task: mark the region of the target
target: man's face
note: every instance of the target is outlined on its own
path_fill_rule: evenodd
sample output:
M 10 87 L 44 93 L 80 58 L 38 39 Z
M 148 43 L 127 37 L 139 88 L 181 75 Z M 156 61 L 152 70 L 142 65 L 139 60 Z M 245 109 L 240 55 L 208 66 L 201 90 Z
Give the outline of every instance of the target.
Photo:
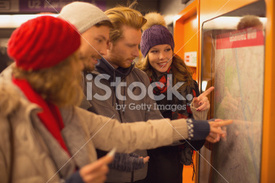
M 140 29 L 138 30 L 134 28 L 127 26 L 123 26 L 122 28 L 123 32 L 123 36 L 114 43 L 110 42 L 110 46 L 107 52 L 106 60 L 112 64 L 114 68 L 120 67 L 125 68 L 127 68 L 131 66 L 134 59 L 138 56 L 139 56 L 139 52 L 138 45 L 140 44 L 141 38 L 141 31 Z
M 103 25 L 98 27 L 94 26 L 93 26 L 89 29 L 83 33 L 82 32 L 81 38 L 80 55 L 80 56 L 84 61 L 85 65 L 85 69 L 90 70 L 94 70 L 95 65 L 101 57 L 102 56 L 106 55 L 107 52 L 107 48 L 109 40 L 109 35 L 110 27 L 106 26 Z

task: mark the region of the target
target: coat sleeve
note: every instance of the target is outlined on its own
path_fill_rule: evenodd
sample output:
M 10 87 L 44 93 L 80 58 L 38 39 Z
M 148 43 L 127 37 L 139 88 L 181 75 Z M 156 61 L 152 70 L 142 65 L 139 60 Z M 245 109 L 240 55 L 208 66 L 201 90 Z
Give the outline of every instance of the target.
M 12 138 L 14 138 L 12 134 L 11 122 L 9 121 L 8 116 L 10 116 L 18 109 L 19 105 L 19 99 L 20 97 L 13 87 L 9 82 L 5 82 L 9 80 L 9 72 L 11 76 L 11 67 L 8 67 L 4 72 L 0 74 L 0 97 L 1 95 L 0 104 L 0 135 L 1 133 L 0 142 L 0 176 L 1 182 L 6 183 L 4 182 L 9 182 L 10 168 L 11 170 L 12 152 L 14 147 Z M 3 76 L 6 75 L 8 76 Z
M 147 122 L 121 123 L 116 120 L 92 113 L 82 109 L 76 107 L 75 112 L 76 120 L 80 120 L 84 123 L 90 134 L 90 138 L 96 148 L 107 151 L 111 150 L 114 147 L 116 147 L 118 152 L 122 152 L 129 153 L 137 150 L 150 149 L 158 147 L 163 146 L 169 145 L 176 141 L 184 139 L 203 140 L 209 133 L 209 124 L 205 121 L 200 121 L 180 119 L 172 121 L 168 119 L 152 120 L 148 120 Z M 194 131 L 198 132 L 200 133 L 194 133 Z
M 10 129 L 7 120 L 0 117 L 0 130 L 1 134 L 0 143 L 0 172 L 1 182 L 6 183 L 10 182 L 9 181 L 9 177 L 10 171 L 9 173 L 11 162 L 11 153 L 10 134 Z
M 195 120 L 206 120 L 207 118 L 208 113 L 209 109 L 208 109 L 204 111 L 196 111 L 196 109 L 193 104 L 193 100 L 190 107 L 193 115 L 193 116 Z M 195 91 L 197 95 L 198 96 L 199 96 L 199 92 L 198 85 L 196 81 L 194 81 L 195 87 Z

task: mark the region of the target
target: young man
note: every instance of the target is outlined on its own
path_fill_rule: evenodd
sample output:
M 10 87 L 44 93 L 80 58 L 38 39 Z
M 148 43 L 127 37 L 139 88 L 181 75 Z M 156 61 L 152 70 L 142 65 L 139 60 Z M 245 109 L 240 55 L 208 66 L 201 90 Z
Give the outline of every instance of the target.
M 133 60 L 139 55 L 139 51 L 138 47 L 141 40 L 141 28 L 145 23 L 146 21 L 140 12 L 128 7 L 116 7 L 106 11 L 105 13 L 110 19 L 113 25 L 110 31 L 110 41 L 107 53 L 99 62 L 95 71 L 85 71 L 86 87 L 84 92 L 90 105 L 87 109 L 98 114 L 119 120 L 122 123 L 140 121 L 145 121 L 151 119 L 164 119 L 157 108 L 155 102 L 150 95 L 148 88 L 149 88 L 150 82 L 147 75 L 142 71 L 134 67 Z M 106 182 L 144 182 L 147 172 L 147 165 L 144 168 L 130 172 L 125 172 L 114 169 L 111 168 Z M 195 119 L 206 119 L 207 114 L 207 110 L 199 112 L 193 108 Z M 147 153 L 145 150 L 142 151 L 135 152 L 142 157 L 147 157 Z M 99 151 L 99 154 L 104 154 L 103 152 Z
M 138 46 L 141 39 L 141 27 L 146 21 L 138 11 L 127 7 L 117 7 L 107 10 L 105 13 L 110 19 L 114 26 L 111 30 L 109 47 L 105 56 L 99 61 L 95 71 L 89 71 L 85 72 L 86 85 L 85 92 L 86 96 L 92 96 L 87 98 L 91 105 L 88 109 L 95 113 L 116 119 L 123 123 L 128 122 L 142 121 L 152 119 L 162 119 L 161 113 L 157 110 L 152 110 L 154 103 L 154 101 L 147 95 L 139 101 L 134 97 L 142 93 L 141 88 L 135 87 L 130 93 L 126 90 L 132 82 L 141 82 L 147 88 L 150 83 L 145 74 L 134 66 L 133 61 L 139 54 Z M 130 172 L 121 171 L 117 169 L 111 168 L 106 182 L 134 182 L 143 180 L 146 176 L 147 172 L 147 164 L 145 164 L 144 168 L 143 168 Z M 147 157 L 146 149 L 142 151 L 136 151 L 135 153 L 142 157 Z M 104 154 L 104 152 L 98 151 L 100 156 Z M 110 95 L 105 95 L 108 91 Z M 142 110 L 137 108 L 142 106 Z
M 97 7 L 90 3 L 82 2 L 73 2 L 63 7 L 58 17 L 67 21 L 75 26 L 81 35 L 80 58 L 84 60 L 86 64 L 85 65 L 85 69 L 93 70 L 95 65 L 102 56 L 106 55 L 109 38 L 109 32 L 112 25 L 108 17 L 104 13 L 104 12 Z
M 112 25 L 108 17 L 100 9 L 93 5 L 89 3 L 83 2 L 73 2 L 63 7 L 60 13 L 59 17 L 71 23 L 76 26 L 81 35 L 80 57 L 87 63 L 85 66 L 85 71 L 93 71 L 96 64 L 101 57 L 106 55 L 107 50 L 107 46 L 109 39 L 109 30 L 112 26 Z M 136 154 L 132 153 L 128 155 L 126 154 L 122 154 L 116 153 L 114 161 L 109 165 L 112 167 L 116 167 L 121 170 L 126 171 L 130 171 L 137 168 L 144 167 L 144 161 L 149 161 L 146 159 L 140 158 Z M 82 102 L 81 107 L 85 109 L 89 108 L 90 104 L 84 99 Z M 83 83 L 84 92 L 86 89 L 87 83 Z

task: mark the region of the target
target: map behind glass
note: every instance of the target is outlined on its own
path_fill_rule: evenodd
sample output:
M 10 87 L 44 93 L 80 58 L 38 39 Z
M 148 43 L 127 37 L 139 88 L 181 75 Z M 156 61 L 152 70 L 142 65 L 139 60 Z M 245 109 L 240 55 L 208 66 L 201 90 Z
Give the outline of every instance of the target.
M 263 104 L 264 61 L 264 40 L 263 31 L 250 28 L 242 31 L 234 31 L 229 33 L 218 35 L 213 40 L 215 43 L 215 67 L 214 84 L 215 88 L 214 103 L 214 114 L 215 118 L 226 119 L 234 119 L 233 124 L 227 127 L 227 140 L 214 145 L 212 153 L 213 159 L 212 165 L 217 170 L 212 172 L 212 178 L 213 182 L 247 182 L 251 183 L 260 181 L 260 166 L 261 150 L 262 128 Z

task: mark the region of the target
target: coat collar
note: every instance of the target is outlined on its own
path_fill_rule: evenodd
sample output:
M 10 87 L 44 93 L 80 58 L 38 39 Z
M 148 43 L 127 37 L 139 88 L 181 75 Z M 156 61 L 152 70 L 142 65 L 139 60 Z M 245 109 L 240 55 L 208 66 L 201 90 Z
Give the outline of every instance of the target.
M 132 64 L 129 68 L 125 68 L 119 67 L 116 69 L 106 60 L 103 58 L 101 59 L 100 59 L 98 64 L 96 66 L 96 71 L 101 74 L 108 74 L 110 76 L 110 80 L 112 81 L 116 78 L 114 77 L 121 77 L 121 79 L 122 79 L 129 75 L 133 69 L 134 68 L 134 64 Z

